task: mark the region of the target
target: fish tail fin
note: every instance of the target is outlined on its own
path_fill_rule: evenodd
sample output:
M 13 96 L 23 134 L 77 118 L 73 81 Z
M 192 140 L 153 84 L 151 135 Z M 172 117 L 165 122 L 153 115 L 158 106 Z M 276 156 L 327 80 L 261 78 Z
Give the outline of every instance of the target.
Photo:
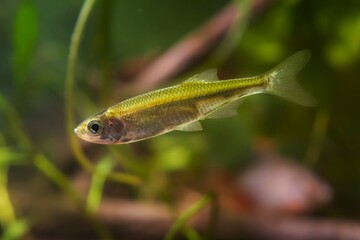
M 296 80 L 296 76 L 299 71 L 305 66 L 308 61 L 310 57 L 310 51 L 304 50 L 296 53 L 281 63 L 273 69 L 265 74 L 268 82 L 268 86 L 266 92 L 276 95 L 301 105 L 308 106 L 316 106 L 316 100 L 310 95 L 300 86 Z

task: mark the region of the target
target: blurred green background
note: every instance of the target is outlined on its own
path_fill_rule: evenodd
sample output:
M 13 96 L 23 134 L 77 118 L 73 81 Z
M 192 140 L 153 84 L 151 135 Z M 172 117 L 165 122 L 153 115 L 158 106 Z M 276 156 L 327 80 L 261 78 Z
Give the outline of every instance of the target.
M 248 97 L 239 110 L 239 115 L 233 118 L 203 121 L 204 130 L 200 132 L 175 132 L 134 144 L 110 147 L 81 143 L 95 168 L 104 172 L 123 171 L 143 180 L 142 185 L 129 187 L 120 183 L 114 183 L 121 193 L 108 193 L 130 199 L 172 203 L 174 186 L 187 184 L 192 187 L 200 185 L 207 172 L 214 168 L 240 170 L 250 161 L 259 148 L 259 143 L 265 138 L 274 144 L 277 151 L 294 158 L 327 181 L 333 190 L 333 201 L 317 214 L 321 216 L 360 220 L 360 114 L 358 105 L 360 101 L 360 5 L 358 1 L 308 1 L 292 0 L 235 2 L 243 14 L 232 30 L 218 42 L 220 47 L 210 47 L 202 58 L 196 59 L 166 82 L 153 87 L 158 88 L 177 83 L 186 77 L 208 68 L 218 67 L 220 79 L 258 74 L 268 70 L 300 49 L 310 49 L 312 58 L 299 77 L 301 83 L 318 101 L 316 108 L 306 108 L 273 96 L 259 95 Z M 96 173 L 92 174 L 91 192 L 83 198 L 72 186 L 76 174 L 82 171 L 72 152 L 65 125 L 65 80 L 71 35 L 83 1 L 2 0 L 0 11 L 0 223 L 4 239 L 17 239 L 30 234 L 33 228 L 41 228 L 42 207 L 55 199 L 58 205 L 87 205 L 83 213 L 93 219 L 102 198 L 106 197 L 104 176 L 96 185 Z M 98 0 L 91 13 L 81 43 L 76 73 L 75 96 L 75 124 L 106 107 L 139 93 L 131 90 L 137 86 L 132 77 L 168 49 L 198 29 L 231 2 L 224 0 L 162 0 L 154 1 L 136 0 L 128 1 Z M 258 3 L 257 11 L 252 11 L 254 2 Z

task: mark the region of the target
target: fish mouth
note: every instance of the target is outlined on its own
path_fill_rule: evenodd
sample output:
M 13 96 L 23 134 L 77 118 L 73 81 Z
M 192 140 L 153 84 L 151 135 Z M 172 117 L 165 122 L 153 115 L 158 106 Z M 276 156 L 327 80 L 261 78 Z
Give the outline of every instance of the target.
M 77 135 L 81 134 L 80 133 L 80 131 L 78 127 L 77 126 L 74 130 L 74 133 Z
M 81 128 L 81 126 L 79 126 L 75 128 L 74 131 L 75 135 L 81 139 L 86 141 L 90 141 L 89 140 L 84 130 L 84 129 Z
M 79 126 L 75 128 L 74 131 L 75 135 L 76 135 L 81 138 L 83 138 L 84 134 L 80 127 Z

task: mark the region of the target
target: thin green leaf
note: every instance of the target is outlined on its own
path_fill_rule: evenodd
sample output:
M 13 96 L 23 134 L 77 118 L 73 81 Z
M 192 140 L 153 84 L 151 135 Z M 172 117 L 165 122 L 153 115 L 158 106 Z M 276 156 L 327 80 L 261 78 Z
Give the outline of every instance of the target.
M 1 239 L 4 240 L 11 240 L 22 239 L 22 238 L 28 231 L 30 227 L 30 224 L 28 220 L 26 219 L 19 219 L 14 222 L 6 229 L 5 230 L 3 235 Z
M 0 147 L 0 167 L 2 166 L 6 166 L 12 164 L 16 164 L 21 163 L 23 159 L 23 155 L 18 152 L 16 152 L 10 148 L 8 147 Z
M 37 38 L 38 34 L 38 17 L 36 8 L 34 6 L 32 1 L 28 0 L 26 1 L 22 1 L 17 10 L 14 21 L 13 30 L 12 42 L 13 46 L 13 56 L 12 60 L 13 68 L 13 72 L 15 79 L 19 84 L 23 82 L 30 60 Z
M 5 226 L 8 226 L 12 224 L 16 219 L 15 212 L 11 202 L 7 186 L 8 178 L 8 167 L 6 166 L 2 166 L 0 165 L 0 215 L 0 223 Z
M 90 213 L 96 213 L 101 201 L 103 190 L 104 185 L 108 174 L 111 170 L 113 165 L 113 163 L 111 159 L 107 157 L 105 157 L 105 158 L 101 160 L 95 169 L 92 180 L 88 196 L 87 203 L 87 211 Z
M 212 201 L 214 197 L 213 194 L 209 193 L 199 200 L 193 204 L 183 213 L 178 217 L 173 225 L 168 232 L 165 237 L 165 240 L 171 240 L 175 238 L 177 232 L 183 228 L 192 216 L 193 216 L 206 206 L 208 205 L 208 203 Z

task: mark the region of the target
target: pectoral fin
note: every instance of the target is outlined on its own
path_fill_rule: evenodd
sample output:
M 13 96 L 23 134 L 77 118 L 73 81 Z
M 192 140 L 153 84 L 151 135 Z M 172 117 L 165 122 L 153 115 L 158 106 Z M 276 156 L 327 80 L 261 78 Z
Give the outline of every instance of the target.
M 175 129 L 175 130 L 182 131 L 201 131 L 203 129 L 201 123 L 198 121 L 194 121 L 196 122 L 192 122 L 187 124 L 181 125 L 176 128 Z
M 206 118 L 222 118 L 231 117 L 237 115 L 237 110 L 240 105 L 244 100 L 243 98 L 240 98 L 236 100 L 221 106 L 213 112 L 209 114 Z

